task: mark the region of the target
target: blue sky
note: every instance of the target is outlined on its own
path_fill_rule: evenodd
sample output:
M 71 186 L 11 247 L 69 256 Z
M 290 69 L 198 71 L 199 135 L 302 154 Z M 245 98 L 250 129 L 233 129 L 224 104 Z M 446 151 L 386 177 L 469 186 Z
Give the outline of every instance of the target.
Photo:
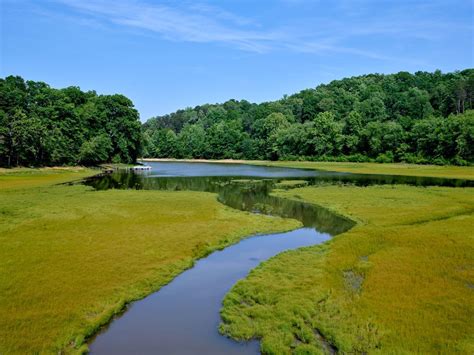
M 26 79 L 45 81 L 54 87 L 79 86 L 84 90 L 92 89 L 105 94 L 122 93 L 133 100 L 144 121 L 152 116 L 199 104 L 221 102 L 233 98 L 258 102 L 277 99 L 304 89 L 344 77 L 376 72 L 381 73 L 440 69 L 444 72 L 473 67 L 473 2 L 469 0 L 394 1 L 368 0 L 223 0 L 169 1 L 147 0 L 1 0 L 1 31 L 0 76 L 21 75 Z

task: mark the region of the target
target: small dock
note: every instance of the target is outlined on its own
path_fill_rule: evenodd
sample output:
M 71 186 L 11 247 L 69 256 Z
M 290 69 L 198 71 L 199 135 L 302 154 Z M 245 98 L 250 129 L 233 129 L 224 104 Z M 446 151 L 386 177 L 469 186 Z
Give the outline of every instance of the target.
M 103 168 L 103 173 L 108 174 L 113 173 L 117 171 L 124 171 L 143 172 L 150 172 L 152 171 L 152 167 L 147 165 L 137 165 L 133 166 L 127 165 L 123 164 L 125 165 L 104 165 Z
M 150 171 L 152 170 L 151 166 L 143 165 L 139 165 L 131 167 L 130 166 L 129 170 L 136 171 Z

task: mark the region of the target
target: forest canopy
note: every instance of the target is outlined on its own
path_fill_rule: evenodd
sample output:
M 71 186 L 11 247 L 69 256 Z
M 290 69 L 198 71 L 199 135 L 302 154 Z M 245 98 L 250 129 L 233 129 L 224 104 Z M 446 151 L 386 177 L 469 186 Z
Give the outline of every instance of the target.
M 404 72 L 388 75 L 374 74 L 342 79 L 274 101 L 257 104 L 246 101 L 230 100 L 222 104 L 207 104 L 152 118 L 142 125 L 132 101 L 122 95 L 99 95 L 94 91 L 83 92 L 77 87 L 55 89 L 42 82 L 26 81 L 17 75 L 0 79 L 0 166 L 90 165 L 106 162 L 134 163 L 139 156 L 173 158 L 302 160 L 399 162 L 467 165 L 474 163 L 474 68 L 451 73 Z
M 30 166 L 73 165 L 77 164 L 92 165 L 104 162 L 135 162 L 140 152 L 141 134 L 139 115 L 131 100 L 122 95 L 97 95 L 95 91 L 82 92 L 78 87 L 70 87 L 63 89 L 55 89 L 42 82 L 26 81 L 18 76 L 9 76 L 0 80 L 0 166 Z
M 461 71 L 445 74 L 440 71 L 415 73 L 401 72 L 389 75 L 373 74 L 339 80 L 294 94 L 275 101 L 256 104 L 243 100 L 230 100 L 222 104 L 206 104 L 149 119 L 143 126 L 143 153 L 145 157 L 197 158 L 218 159 L 224 158 L 245 159 L 365 161 L 452 164 L 464 165 L 474 162 L 474 68 Z

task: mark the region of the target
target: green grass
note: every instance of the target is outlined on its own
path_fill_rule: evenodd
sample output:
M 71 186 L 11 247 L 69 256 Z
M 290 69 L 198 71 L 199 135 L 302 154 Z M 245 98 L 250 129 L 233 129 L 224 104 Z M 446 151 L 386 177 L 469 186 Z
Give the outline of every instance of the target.
M 346 185 L 310 187 L 275 192 L 278 196 L 307 201 L 325 206 L 358 221 L 358 226 L 322 245 L 286 252 L 271 259 L 252 271 L 248 277 L 236 284 L 224 300 L 222 332 L 237 339 L 262 338 L 261 349 L 266 354 L 308 354 L 325 352 L 318 338 L 320 334 L 342 352 L 395 353 L 474 353 L 474 189 L 430 187 L 390 186 L 359 187 Z
M 96 172 L 86 169 L 18 169 L 0 171 L 0 354 L 53 353 L 73 353 L 85 350 L 84 340 L 105 323 L 128 302 L 145 296 L 158 289 L 184 270 L 192 266 L 195 260 L 218 248 L 226 246 L 252 234 L 292 229 L 299 225 L 296 221 L 251 214 L 230 209 L 217 202 L 216 196 L 211 193 L 119 190 L 95 191 L 81 185 L 71 186 L 54 184 L 90 175 Z
M 267 353 L 316 353 L 322 350 L 319 333 L 341 350 L 347 352 L 362 351 L 388 353 L 474 353 L 474 242 L 473 229 L 474 189 L 395 187 L 320 186 L 277 191 L 277 195 L 321 204 L 359 222 L 355 228 L 323 245 L 284 253 L 261 265 L 227 295 L 224 303 L 222 331 L 239 339 L 262 337 L 262 350 Z M 0 341 L 0 353 L 73 353 L 85 350 L 84 339 L 94 333 L 128 302 L 143 297 L 159 288 L 188 267 L 198 258 L 251 234 L 291 229 L 299 225 L 295 221 L 259 216 L 233 210 L 216 202 L 215 195 L 198 192 L 132 191 L 109 190 L 97 192 L 83 186 L 53 185 L 92 175 L 98 171 L 81 168 L 44 169 L 0 169 Z M 370 173 L 447 177 L 473 179 L 473 168 L 377 164 L 293 162 L 264 162 L 275 165 Z M 286 188 L 296 187 L 291 181 L 279 187 Z
M 55 167 L 53 168 L 16 168 L 10 169 L 0 168 L 0 191 L 4 191 L 8 189 L 20 188 L 24 187 L 28 188 L 37 187 L 44 185 L 58 184 L 70 181 L 77 180 L 100 173 L 100 169 L 92 169 L 81 167 L 72 167 L 68 168 L 60 167 Z

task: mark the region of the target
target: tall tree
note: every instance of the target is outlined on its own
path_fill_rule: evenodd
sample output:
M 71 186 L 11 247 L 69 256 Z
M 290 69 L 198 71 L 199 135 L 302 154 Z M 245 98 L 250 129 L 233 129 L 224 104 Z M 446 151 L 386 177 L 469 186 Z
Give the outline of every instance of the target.
M 10 76 L 0 80 L 0 165 L 8 166 L 17 165 L 48 165 L 85 163 L 92 164 L 114 160 L 114 161 L 131 162 L 135 161 L 140 151 L 141 137 L 141 127 L 138 114 L 130 100 L 121 95 L 98 95 L 94 92 L 82 92 L 77 86 L 63 89 L 53 89 L 43 82 L 25 81 L 20 77 Z

